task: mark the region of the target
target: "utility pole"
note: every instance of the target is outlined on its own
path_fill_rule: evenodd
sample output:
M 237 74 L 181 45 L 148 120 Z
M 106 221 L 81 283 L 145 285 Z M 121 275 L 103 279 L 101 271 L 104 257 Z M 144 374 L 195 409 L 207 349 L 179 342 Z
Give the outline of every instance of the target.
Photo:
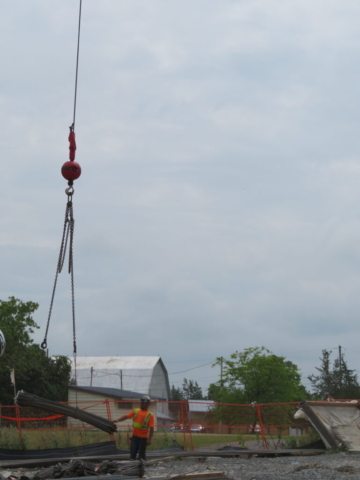
M 223 386 L 223 358 L 221 355 L 220 360 L 220 384 L 221 390 Z M 221 435 L 222 429 L 222 423 L 221 418 L 220 416 L 219 427 L 219 432 Z M 220 399 L 222 402 L 222 390 L 220 392 Z
M 14 387 L 14 395 L 16 398 L 16 386 L 15 373 L 15 369 L 13 369 L 15 368 L 11 369 L 10 373 L 11 383 Z
M 123 382 L 122 369 L 120 369 L 120 388 L 122 391 L 123 387 Z
M 90 382 L 90 386 L 92 386 L 93 372 L 93 367 L 91 367 L 91 372 L 90 370 L 91 375 Z
M 221 370 L 220 375 L 220 382 L 222 388 L 223 371 L 223 357 L 220 357 L 221 362 L 220 365 Z
M 342 361 L 341 346 L 339 346 L 339 371 L 340 387 L 340 391 L 342 397 Z

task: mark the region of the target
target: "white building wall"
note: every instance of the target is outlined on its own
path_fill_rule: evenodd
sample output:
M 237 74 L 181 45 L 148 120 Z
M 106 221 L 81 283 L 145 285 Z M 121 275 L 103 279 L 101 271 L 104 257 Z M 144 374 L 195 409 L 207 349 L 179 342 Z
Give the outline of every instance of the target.
M 163 398 L 169 400 L 168 395 L 167 382 L 166 373 L 160 362 L 158 362 L 153 370 L 149 388 L 149 395 L 158 397 Z
M 104 418 L 108 419 L 108 416 L 106 404 L 104 402 L 105 398 L 88 392 L 76 391 L 69 389 L 68 394 L 68 401 L 70 406 L 74 407 L 78 407 L 80 409 L 85 409 L 90 413 L 97 415 Z M 68 417 L 68 427 L 88 427 L 95 428 L 80 420 Z M 114 406 L 112 402 L 109 403 L 112 418 L 114 418 L 113 415 Z
M 68 392 L 69 405 L 81 409 L 85 409 L 89 412 L 107 419 L 109 419 L 106 403 L 105 404 L 106 397 L 98 394 L 94 394 L 90 392 L 78 391 L 71 389 Z M 140 407 L 139 399 L 126 401 L 115 401 L 111 398 L 108 398 L 109 402 L 110 419 L 114 420 L 128 413 L 134 409 Z M 93 429 L 96 428 L 80 420 L 68 417 L 68 426 L 72 428 L 86 427 Z M 117 423 L 117 431 L 132 431 L 132 420 Z M 157 404 L 152 402 L 149 409 L 155 416 L 155 426 L 157 423 Z

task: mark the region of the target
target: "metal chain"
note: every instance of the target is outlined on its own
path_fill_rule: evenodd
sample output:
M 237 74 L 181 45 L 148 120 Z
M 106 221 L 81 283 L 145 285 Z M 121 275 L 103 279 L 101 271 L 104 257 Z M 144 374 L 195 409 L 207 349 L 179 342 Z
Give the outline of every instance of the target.
M 74 226 L 75 222 L 73 216 L 73 206 L 72 197 L 74 190 L 72 187 L 66 190 L 68 197 L 65 214 L 64 224 L 59 256 L 57 264 L 56 272 L 52 294 L 44 340 L 41 345 L 41 348 L 46 349 L 47 347 L 47 337 L 51 318 L 57 283 L 58 275 L 62 270 L 64 264 L 69 237 L 70 237 L 69 248 L 69 261 L 68 272 L 71 276 L 71 286 L 72 308 L 73 332 L 73 350 L 75 363 L 76 365 L 76 337 L 75 314 L 75 301 L 74 280 L 73 257 L 73 248 Z
M 69 208 L 70 218 L 69 228 L 70 230 L 70 235 L 69 258 L 69 272 L 71 275 L 71 285 L 72 307 L 73 333 L 73 349 L 75 368 L 75 377 L 76 375 L 76 355 L 77 351 L 76 344 L 76 335 L 75 312 L 75 299 L 74 278 L 73 255 L 73 243 L 74 233 L 75 221 L 73 217 L 73 211 L 72 202 L 68 202 L 71 204 Z
M 69 258 L 69 267 L 68 271 L 71 276 L 71 287 L 72 309 L 73 331 L 73 352 L 74 364 L 75 384 L 77 384 L 77 366 L 76 357 L 77 353 L 76 338 L 75 310 L 75 300 L 74 277 L 73 254 L 73 243 L 74 233 L 75 221 L 73 217 L 73 211 L 72 202 L 68 202 L 72 204 L 69 206 L 70 220 L 69 225 L 70 235 Z M 77 390 L 76 392 L 76 405 L 77 403 Z

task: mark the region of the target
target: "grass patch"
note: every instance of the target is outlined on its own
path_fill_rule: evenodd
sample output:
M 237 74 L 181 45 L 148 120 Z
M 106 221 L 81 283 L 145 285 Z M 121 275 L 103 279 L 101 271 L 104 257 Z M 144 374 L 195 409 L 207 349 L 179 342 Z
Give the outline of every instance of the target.
M 67 448 L 109 441 L 111 437 L 99 430 L 94 431 L 78 430 L 49 430 L 23 431 L 22 436 L 24 441 L 22 447 L 17 429 L 13 427 L 1 428 L 0 435 L 0 448 L 11 449 L 38 449 Z M 235 434 L 192 434 L 193 443 L 195 448 L 202 447 L 218 444 L 223 444 L 235 442 L 240 445 L 239 436 Z M 152 443 L 147 450 L 155 450 L 174 445 L 173 437 L 179 445 L 184 445 L 184 439 L 183 433 L 174 433 L 163 431 L 154 432 Z M 127 441 L 127 432 L 118 432 L 114 435 L 117 448 L 126 450 L 130 448 Z M 250 435 L 243 435 L 242 440 L 252 440 L 255 438 Z M 186 434 L 187 445 L 190 446 L 190 434 Z
M 60 448 L 67 448 L 106 442 L 110 440 L 110 436 L 99 430 L 44 430 L 22 431 L 22 442 L 16 427 L 5 427 L 0 430 L 0 448 L 9 449 L 18 449 L 29 450 Z M 204 447 L 218 445 L 234 444 L 246 448 L 246 442 L 256 440 L 261 441 L 261 437 L 256 436 L 249 434 L 199 434 L 193 433 L 192 437 L 194 448 Z M 184 445 L 184 433 L 174 433 L 163 430 L 155 432 L 153 438 L 152 443 L 147 450 L 155 450 L 174 445 L 173 438 L 180 445 Z M 310 443 L 314 440 L 311 436 L 294 437 L 286 436 L 282 436 L 282 442 L 287 446 L 284 448 L 290 448 L 296 445 L 300 447 Z M 129 445 L 127 439 L 129 433 L 121 431 L 114 434 L 116 445 L 118 449 L 129 450 Z M 186 432 L 186 443 L 189 448 L 190 445 L 190 434 Z M 271 440 L 271 436 L 266 436 L 267 440 Z M 271 443 L 269 445 L 271 449 Z
M 246 448 L 246 442 L 251 441 L 256 441 L 261 442 L 261 435 L 241 434 L 243 435 L 235 434 L 192 434 L 192 437 L 194 448 L 204 447 L 218 445 L 235 444 L 243 448 Z M 295 446 L 302 447 L 313 442 L 314 438 L 311 436 L 307 435 L 305 436 L 282 436 L 282 445 L 279 445 L 278 448 L 294 448 Z M 178 432 L 176 433 L 167 433 L 167 435 L 170 439 L 170 445 L 173 445 L 172 438 L 174 438 L 179 445 L 184 445 L 184 434 Z M 147 448 L 152 449 L 162 448 L 154 445 L 161 445 L 161 437 L 162 433 L 156 432 L 153 438 L 153 445 Z M 269 448 L 274 448 L 272 445 L 272 437 L 266 434 L 265 438 L 269 444 Z M 190 436 L 187 432 L 186 437 L 187 446 L 190 446 Z
M 65 430 L 48 430 L 22 431 L 22 443 L 17 428 L 13 427 L 5 427 L 0 429 L 0 448 L 9 449 L 24 449 L 29 450 L 75 447 L 109 441 L 110 436 L 99 430 L 95 431 L 73 430 L 63 429 Z M 120 432 L 114 435 L 116 440 L 117 448 L 127 448 L 126 439 L 124 432 Z
M 240 442 L 238 434 L 210 434 L 202 433 L 198 434 L 193 432 L 192 437 L 194 448 L 204 447 L 219 444 L 224 444 L 236 442 L 240 447 L 242 443 L 248 440 L 253 440 L 255 436 L 249 435 L 242 435 L 241 442 Z M 175 438 L 176 442 L 183 445 L 184 441 L 184 433 L 172 433 L 168 435 L 172 438 L 170 439 Z M 186 437 L 187 441 L 187 445 L 190 445 L 190 436 L 187 432 Z

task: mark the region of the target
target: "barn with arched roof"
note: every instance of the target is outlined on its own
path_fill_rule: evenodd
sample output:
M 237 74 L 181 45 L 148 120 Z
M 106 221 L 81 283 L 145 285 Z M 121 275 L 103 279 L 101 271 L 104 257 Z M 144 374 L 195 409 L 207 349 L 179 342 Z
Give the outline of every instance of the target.
M 170 399 L 170 391 L 168 374 L 163 362 L 159 356 L 111 356 L 107 357 L 76 357 L 76 384 L 79 386 L 86 386 L 112 388 L 140 393 L 168 400 Z M 72 358 L 72 378 L 75 378 L 74 360 Z

